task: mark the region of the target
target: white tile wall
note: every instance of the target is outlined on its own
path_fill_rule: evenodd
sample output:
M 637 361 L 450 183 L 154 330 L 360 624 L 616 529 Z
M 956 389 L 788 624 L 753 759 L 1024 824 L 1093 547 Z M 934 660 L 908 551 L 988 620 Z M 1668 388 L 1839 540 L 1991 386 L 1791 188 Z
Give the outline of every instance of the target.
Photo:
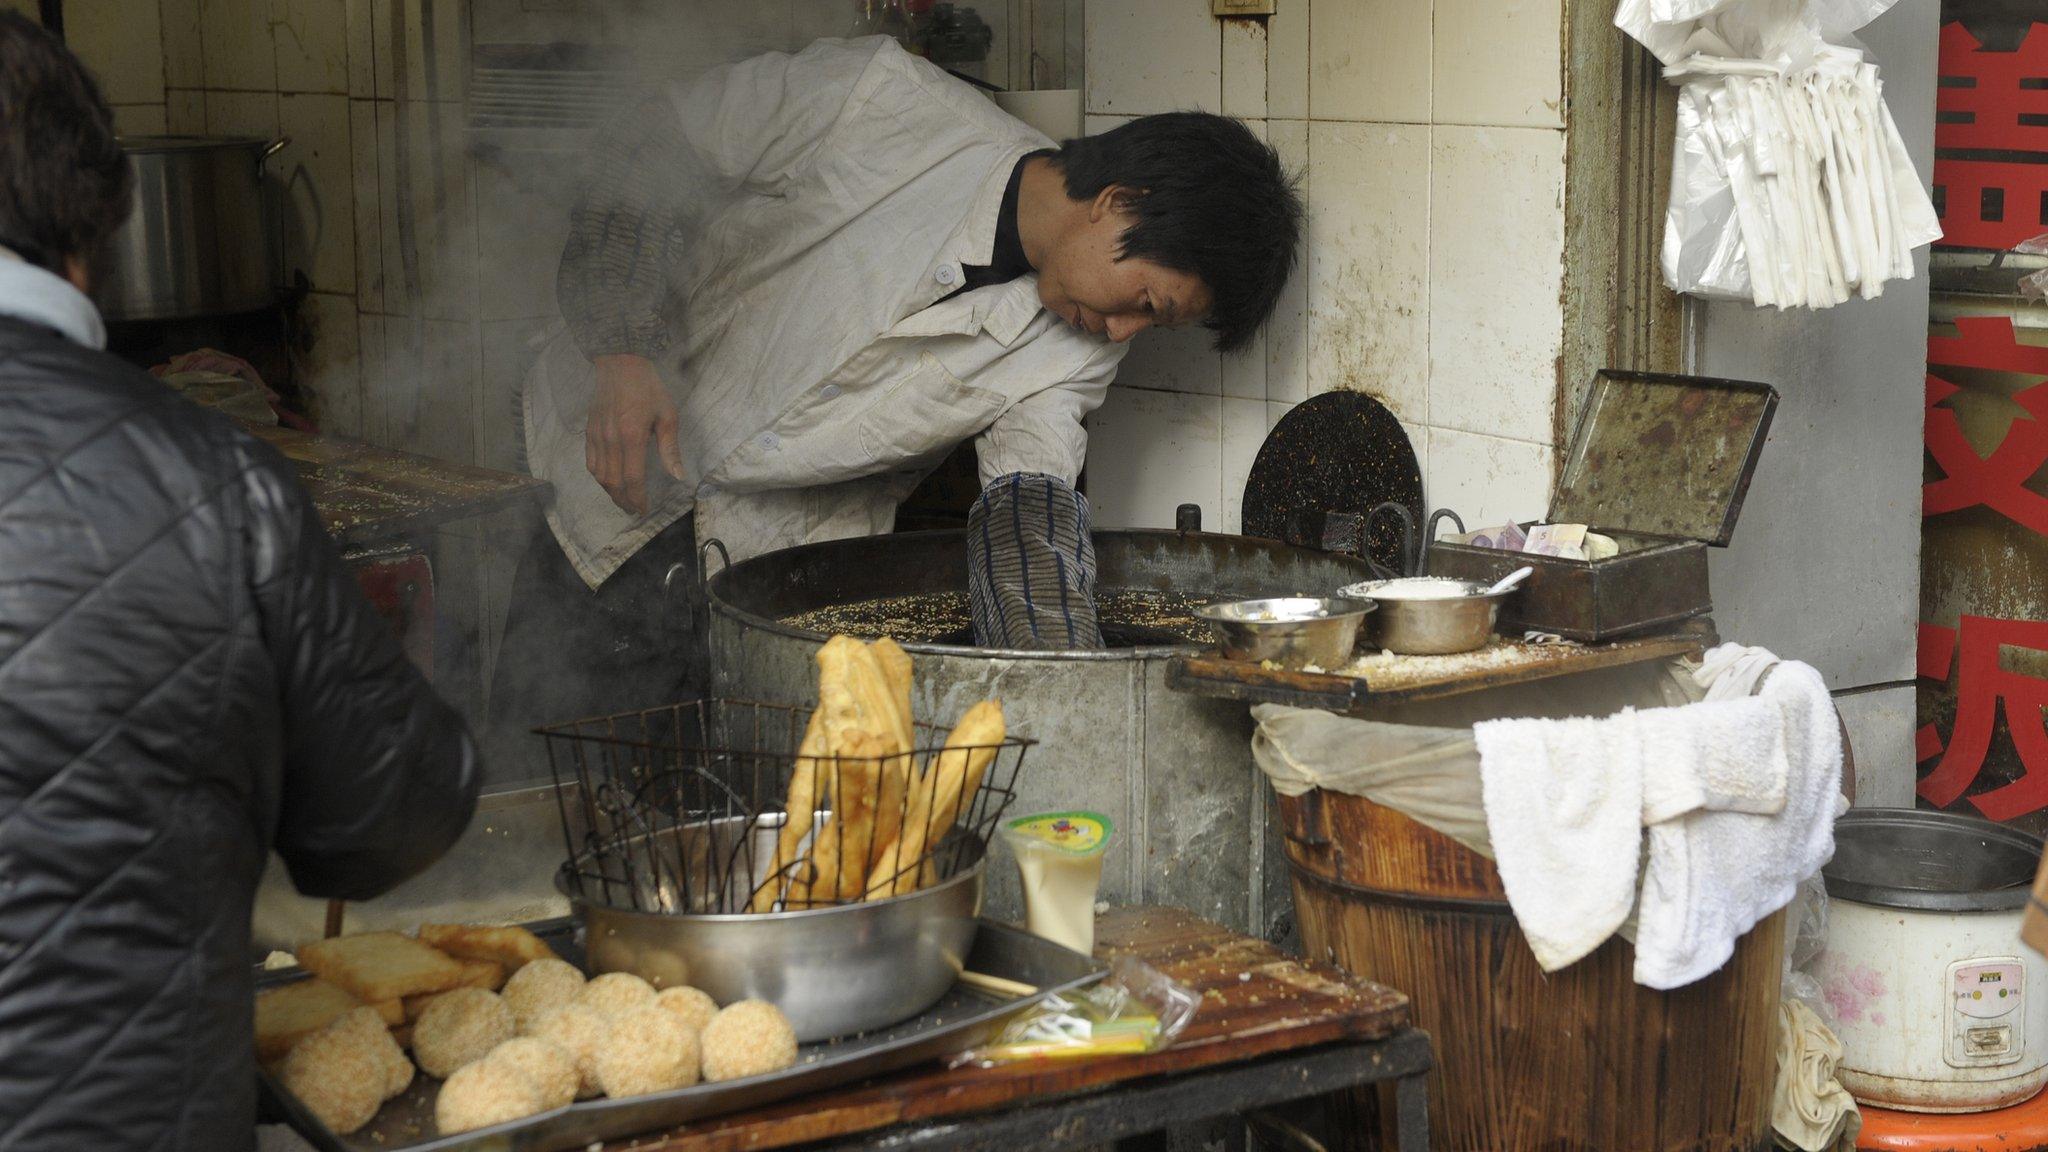
M 166 109 L 166 131 L 177 134 L 200 134 L 206 132 L 205 92 L 199 90 L 172 89 L 167 92 Z
M 1268 115 L 1268 30 L 1266 22 L 1248 19 L 1225 20 L 1221 24 L 1222 40 L 1221 111 L 1228 116 L 1262 119 Z
M 469 0 L 435 0 L 429 5 L 420 0 L 369 0 L 369 32 L 374 63 L 375 94 L 380 98 L 398 99 L 397 55 L 402 51 L 406 70 L 403 98 L 409 101 L 457 101 L 463 98 L 467 79 L 466 52 L 469 24 Z M 429 9 L 433 21 L 431 61 L 425 24 Z M 397 37 L 396 27 L 403 27 L 402 46 Z
M 376 62 L 378 55 L 375 40 L 374 0 L 343 0 L 348 41 L 348 92 L 352 97 L 371 98 L 377 95 L 377 77 Z
M 1245 483 L 1269 427 L 1268 404 L 1261 400 L 1226 398 L 1221 405 L 1221 438 L 1220 496 L 1221 520 L 1219 526 L 1204 525 L 1214 530 L 1234 534 L 1241 530 L 1242 499 Z
M 478 314 L 478 254 L 474 204 L 474 177 L 466 142 L 463 107 L 458 103 L 376 102 L 379 218 L 382 237 L 383 298 L 385 311 L 402 315 L 421 305 L 427 316 L 437 319 L 475 319 Z M 400 227 L 400 196 L 407 197 L 413 222 L 408 253 L 406 231 Z M 401 187 L 397 156 L 402 144 L 409 158 L 409 186 Z M 408 266 L 415 272 L 418 301 L 409 298 Z
M 479 464 L 512 471 L 519 461 L 522 431 L 514 401 L 538 353 L 532 342 L 547 326 L 542 320 L 486 320 L 482 325 L 479 444 Z
M 206 88 L 275 92 L 277 80 L 271 23 L 271 0 L 199 0 L 200 27 L 203 40 L 204 79 Z
M 154 0 L 67 0 L 64 11 L 65 34 L 67 43 L 92 70 L 106 101 L 111 105 L 163 103 L 166 85 L 160 12 Z
M 363 383 L 359 360 L 361 335 L 353 296 L 316 292 L 309 295 L 300 311 L 300 320 L 307 326 L 311 347 L 294 353 L 294 368 L 299 384 L 315 398 L 316 417 L 323 432 L 359 438 L 363 431 Z
M 1295 268 L 1276 305 L 1275 311 L 1264 332 L 1267 358 L 1266 386 L 1268 400 L 1298 402 L 1308 397 L 1309 358 L 1308 293 L 1310 266 L 1308 238 L 1304 233 Z M 1297 175 L 1299 193 L 1313 204 L 1310 186 L 1312 172 L 1309 162 L 1309 124 L 1303 120 L 1273 120 L 1268 122 L 1268 138 L 1287 172 Z
M 396 382 L 400 379 L 391 358 L 389 327 L 404 321 L 361 311 L 359 303 L 358 325 L 361 410 L 361 438 L 369 442 L 382 445 L 394 444 L 392 410 L 398 403 Z
M 347 5 L 336 0 L 273 0 L 272 26 L 279 91 L 285 92 L 346 94 L 349 89 L 349 37 Z
M 1091 450 L 1087 468 L 1088 492 L 1097 526 L 1171 528 L 1178 505 L 1191 502 L 1201 505 L 1204 525 L 1221 524 L 1222 460 L 1222 398 L 1116 387 L 1089 421 Z
M 1562 128 L 1562 0 L 1435 0 L 1434 22 L 1433 123 Z
M 1507 431 L 1527 439 L 1549 439 L 1562 337 L 1563 185 L 1563 132 L 1543 129 L 1440 127 L 1435 129 L 1431 163 L 1429 419 L 1436 426 L 1496 434 Z
M 1221 104 L 1221 35 L 1218 22 L 1200 0 L 1092 0 L 1086 7 L 1088 30 L 1086 41 L 1087 111 L 1101 113 L 1146 114 L 1184 110 L 1220 111 Z
M 1428 434 L 1426 486 L 1431 506 L 1455 509 L 1471 529 L 1500 524 L 1511 518 L 1521 520 L 1541 517 L 1548 505 L 1554 452 L 1548 445 L 1432 427 Z
M 1123 386 L 1211 395 L 1223 393 L 1223 359 L 1211 349 L 1212 333 L 1196 325 L 1177 329 L 1149 331 L 1135 339 L 1117 374 L 1116 383 Z
M 163 73 L 166 85 L 171 88 L 202 88 L 206 82 L 204 64 L 204 34 L 201 23 L 200 0 L 158 0 L 163 56 Z
M 1432 73 L 1432 0 L 1322 0 L 1310 4 L 1309 57 L 1309 104 L 1311 119 L 1427 123 L 1430 116 Z
M 416 378 L 419 451 L 437 458 L 475 464 L 481 435 L 481 333 L 475 320 L 428 320 L 425 325 L 425 345 L 420 374 Z
M 1310 163 L 1319 194 L 1309 199 L 1307 224 L 1309 264 L 1308 387 L 1310 394 L 1341 388 L 1367 392 L 1383 400 L 1398 416 L 1415 421 L 1428 420 L 1430 153 L 1428 128 L 1410 125 L 1315 123 L 1309 125 Z
M 1306 3 L 1281 3 L 1267 20 L 1267 116 L 1276 119 L 1306 120 L 1309 114 L 1309 58 L 1310 30 L 1309 7 Z
M 351 165 L 351 196 L 355 229 L 358 305 L 362 311 L 380 313 L 386 310 L 384 257 L 379 174 L 381 150 L 379 146 L 377 104 L 369 100 L 350 99 L 348 103 L 350 123 Z
M 1429 455 L 1430 430 L 1427 425 L 1402 421 L 1400 425 L 1406 434 L 1417 459 L 1418 467 L 1425 480 L 1430 476 Z M 1432 499 L 1434 494 L 1425 485 L 1425 501 Z M 1432 503 L 1431 508 L 1438 506 Z
M 123 136 L 134 135 L 162 134 L 167 131 L 167 116 L 166 105 L 160 104 L 139 104 L 115 105 L 111 107 L 116 132 Z
M 278 130 L 278 96 L 272 91 L 208 91 L 205 95 L 206 131 L 213 134 L 224 134 L 274 137 Z
M 272 162 L 285 193 L 284 240 L 287 273 L 304 271 L 317 291 L 352 293 L 356 290 L 356 236 L 349 101 L 344 95 L 289 94 L 278 97 L 280 130 L 292 140 Z

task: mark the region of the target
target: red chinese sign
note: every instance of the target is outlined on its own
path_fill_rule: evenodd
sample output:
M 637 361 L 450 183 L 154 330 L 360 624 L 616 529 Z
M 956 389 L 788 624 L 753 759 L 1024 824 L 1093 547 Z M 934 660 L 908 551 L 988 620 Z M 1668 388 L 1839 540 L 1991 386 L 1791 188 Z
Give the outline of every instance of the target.
M 1959 22 L 1948 23 L 1942 33 L 1935 172 L 1947 247 L 2005 250 L 2048 232 L 2048 24 L 2032 24 L 2014 51 L 1990 51 Z M 2048 537 L 2048 496 L 2029 486 L 2048 461 L 2048 348 L 2022 344 L 2010 317 L 1960 317 L 1955 336 L 1929 338 L 1925 441 L 1934 476 L 1923 488 L 1923 517 L 1984 509 L 2022 532 Z M 1945 736 L 1935 723 L 1925 723 L 1916 732 L 1916 760 L 1932 765 L 1917 787 L 1922 802 L 1942 809 L 1966 801 L 1989 819 L 2013 821 L 2048 808 L 2048 680 L 2009 670 L 2001 661 L 2002 652 L 2037 653 L 2048 659 L 2048 622 L 1972 615 L 1965 608 L 1954 627 L 1921 624 L 1917 674 L 1945 688 L 1931 719 L 1939 720 L 1952 692 L 1954 712 Z M 2011 398 L 2020 410 L 1994 448 L 1981 455 L 1965 436 L 1961 418 L 1948 402 L 1961 392 L 1962 371 L 2020 378 Z M 1993 754 L 2002 721 L 2012 751 Z
M 1936 144 L 1938 153 L 1933 180 L 1942 200 L 1943 246 L 2005 250 L 2048 231 L 2048 162 L 2048 105 L 2048 24 L 2034 24 L 2017 52 L 1987 52 L 1960 22 L 1947 24 L 1942 32 Z M 1986 151 L 2003 154 L 1995 158 L 1982 156 Z

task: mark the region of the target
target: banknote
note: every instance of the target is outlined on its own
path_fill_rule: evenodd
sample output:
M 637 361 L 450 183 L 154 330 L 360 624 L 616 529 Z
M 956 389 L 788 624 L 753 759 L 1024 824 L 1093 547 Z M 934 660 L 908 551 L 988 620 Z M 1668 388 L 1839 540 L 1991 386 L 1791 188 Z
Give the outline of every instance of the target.
M 1586 558 L 1585 541 L 1587 530 L 1585 525 L 1547 524 L 1535 526 L 1530 532 L 1523 550 L 1535 554 L 1582 560 Z

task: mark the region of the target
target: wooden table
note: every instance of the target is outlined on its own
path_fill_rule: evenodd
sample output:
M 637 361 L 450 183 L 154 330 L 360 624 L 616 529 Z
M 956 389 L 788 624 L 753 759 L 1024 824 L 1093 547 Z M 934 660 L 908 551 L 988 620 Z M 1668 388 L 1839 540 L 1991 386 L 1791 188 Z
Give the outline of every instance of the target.
M 1397 1130 L 1403 1152 L 1428 1149 L 1425 1076 L 1433 1064 L 1428 1036 L 1410 1027 L 1407 996 L 1321 964 L 1307 963 L 1178 909 L 1140 907 L 1114 910 L 1098 920 L 1098 955 L 1140 957 L 1201 994 L 1203 1004 L 1176 1045 L 1151 1055 L 988 1069 L 924 1070 L 602 1147 L 621 1152 L 729 1152 L 803 1146 L 814 1149 L 1058 1149 L 1086 1147 L 1381 1082 L 1395 1082 Z

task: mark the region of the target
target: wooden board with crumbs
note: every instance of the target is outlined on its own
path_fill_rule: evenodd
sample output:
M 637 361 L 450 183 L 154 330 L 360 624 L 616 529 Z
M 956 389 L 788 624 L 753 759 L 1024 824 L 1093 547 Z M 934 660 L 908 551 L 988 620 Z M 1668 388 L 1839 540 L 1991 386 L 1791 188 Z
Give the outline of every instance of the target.
M 1677 630 L 1601 644 L 1508 642 L 1500 639 L 1480 652 L 1438 657 L 1364 656 L 1336 672 L 1303 672 L 1267 668 L 1258 663 L 1223 659 L 1213 654 L 1173 658 L 1167 669 L 1168 685 L 1178 691 L 1213 698 L 1318 709 L 1364 717 L 1385 706 L 1422 702 L 1545 679 L 1695 654 L 1716 643 L 1710 622 L 1694 621 Z
M 251 433 L 280 451 L 294 466 L 329 533 L 345 551 L 401 540 L 450 522 L 484 514 L 540 495 L 549 485 L 528 476 L 434 459 L 349 440 L 275 426 L 243 425 Z
M 1409 1025 L 1409 1003 L 1405 994 L 1344 974 L 1331 966 L 1295 960 L 1268 943 L 1250 939 L 1177 908 L 1136 907 L 1111 910 L 1097 921 L 1098 955 L 1109 958 L 1131 953 L 1201 994 L 1201 1006 L 1176 1045 L 1149 1055 L 983 1069 L 931 1069 L 701 1123 L 684 1130 L 603 1145 L 604 1150 L 631 1148 L 636 1152 L 733 1152 L 791 1147 L 916 1122 L 932 1122 L 1106 1088 L 1147 1077 L 1190 1072 L 1340 1041 L 1382 1039 Z

